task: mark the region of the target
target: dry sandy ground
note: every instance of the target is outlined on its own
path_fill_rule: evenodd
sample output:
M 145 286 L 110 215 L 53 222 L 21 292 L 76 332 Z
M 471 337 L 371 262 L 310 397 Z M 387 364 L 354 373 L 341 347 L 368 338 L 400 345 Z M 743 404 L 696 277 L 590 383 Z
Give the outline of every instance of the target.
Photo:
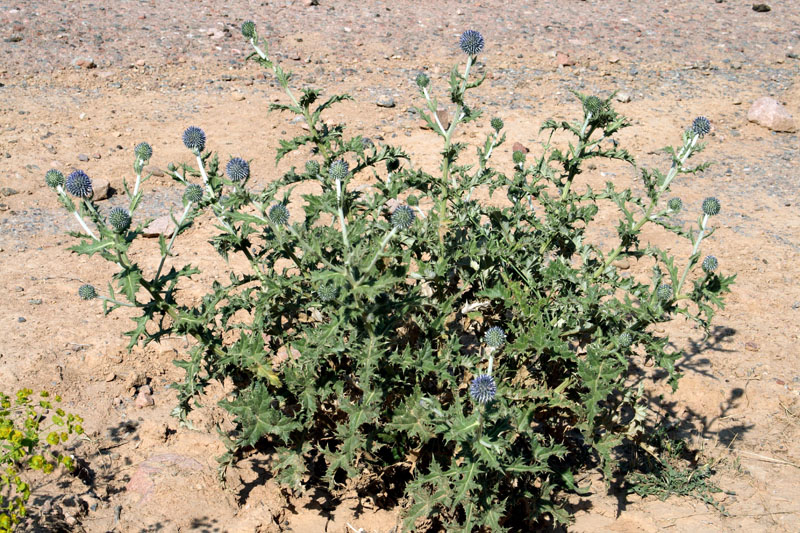
M 83 282 L 103 286 L 111 271 L 105 264 L 68 253 L 66 231 L 77 228 L 42 182 L 45 170 L 80 168 L 120 190 L 123 177 L 131 178 L 132 146 L 143 140 L 154 146 L 153 168 L 189 160 L 179 136 L 191 123 L 206 129 L 210 149 L 251 159 L 257 188 L 300 159 L 274 164 L 276 140 L 300 129 L 265 108 L 282 95 L 254 64 L 244 64 L 237 26 L 245 16 L 267 27 L 273 49 L 297 77 L 297 83 L 352 94 L 356 101 L 335 108 L 328 120 L 346 122 L 350 131 L 403 146 L 418 166 L 435 169 L 439 147 L 433 133 L 421 129 L 409 107 L 418 104 L 412 79 L 424 66 L 442 97 L 449 66 L 460 60 L 455 43 L 459 32 L 471 27 L 482 31 L 488 42 L 479 67 L 489 75 L 476 104 L 505 121 L 511 142 L 496 153 L 501 169 L 510 170 L 510 143 L 516 140 L 538 151 L 538 125 L 546 118 L 574 118 L 580 110 L 569 89 L 606 94 L 618 89 L 632 98 L 616 107 L 634 122 L 619 140 L 646 165 L 666 165 L 659 147 L 679 142 L 681 130 L 699 113 L 711 118 L 714 132 L 702 157 L 716 163 L 705 175 L 678 180 L 674 189 L 687 207 L 686 224 L 704 196 L 716 194 L 723 206 L 706 251 L 717 256 L 723 272 L 739 274 L 736 284 L 709 340 L 683 320 L 669 326 L 675 345 L 686 352 L 679 392 L 666 394 L 661 408 L 670 410 L 702 457 L 717 461 L 714 480 L 729 493 L 716 496 L 729 512 L 728 518 L 698 500 L 675 498 L 664 501 L 609 493 L 591 474 L 593 493 L 579 504 L 572 532 L 800 531 L 800 367 L 797 347 L 800 312 L 800 232 L 797 134 L 771 132 L 746 120 L 748 105 L 759 96 L 774 96 L 800 119 L 797 49 L 800 45 L 800 7 L 792 0 L 772 1 L 770 13 L 754 13 L 749 3 L 704 1 L 520 2 L 441 2 L 430 6 L 408 1 L 378 2 L 237 2 L 226 11 L 206 0 L 177 3 L 120 1 L 113 7 L 79 2 L 22 2 L 1 6 L 0 128 L 0 285 L 7 295 L 0 302 L 0 387 L 6 391 L 25 386 L 62 393 L 69 408 L 86 417 L 87 438 L 75 449 L 95 478 L 88 484 L 66 478 L 41 488 L 40 504 L 53 494 L 81 495 L 89 510 L 69 498 L 56 504 L 78 519 L 67 530 L 120 531 L 346 531 L 348 526 L 386 533 L 397 525 L 397 510 L 379 510 L 369 501 L 346 500 L 332 508 L 322 496 L 300 499 L 287 508 L 268 475 L 268 457 L 256 453 L 240 463 L 224 489 L 216 480 L 216 458 L 223 450 L 212 430 L 220 414 L 211 408 L 196 414 L 196 431 L 181 427 L 169 416 L 175 399 L 167 384 L 182 377 L 171 361 L 186 349 L 180 338 L 127 354 L 121 333 L 131 327 L 125 312 L 103 317 L 99 305 L 80 303 L 75 291 Z M 178 241 L 176 261 L 191 261 L 203 270 L 189 289 L 197 294 L 226 268 L 207 243 L 211 222 L 200 223 Z M 178 193 L 164 177 L 147 182 L 153 196 L 145 208 L 150 215 L 165 214 L 178 204 Z M 632 169 L 610 165 L 582 175 L 588 184 L 633 184 Z M 136 410 L 131 391 L 146 383 L 154 389 L 155 406 Z M 644 238 L 673 248 L 680 258 L 689 252 L 654 231 Z M 144 266 L 154 268 L 155 241 L 135 254 Z M 488 122 L 461 132 L 464 141 L 481 139 Z M 574 65 L 559 66 L 557 52 L 567 53 Z M 377 100 L 393 98 L 394 108 L 377 107 Z M 71 64 L 89 57 L 97 69 Z M 615 218 L 608 212 L 609 237 Z

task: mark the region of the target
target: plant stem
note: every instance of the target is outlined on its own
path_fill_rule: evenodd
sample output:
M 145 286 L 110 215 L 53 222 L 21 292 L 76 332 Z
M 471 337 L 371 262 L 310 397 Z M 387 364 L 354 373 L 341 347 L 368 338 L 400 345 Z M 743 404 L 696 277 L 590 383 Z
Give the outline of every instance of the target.
M 693 249 L 688 262 L 675 291 L 676 295 L 679 293 L 684 283 L 689 271 L 694 263 L 692 259 L 698 251 L 706 230 L 709 217 L 709 214 L 704 214 L 701 224 L 698 236 L 694 244 Z
M 642 219 L 634 225 L 631 231 L 637 233 L 650 218 L 660 196 L 668 187 L 679 171 L 682 167 L 698 140 L 699 136 L 695 135 L 690 143 L 679 152 L 678 162 L 673 164 L 655 199 L 651 201 Z M 612 263 L 622 250 L 623 246 L 621 243 L 606 259 L 601 268 L 596 271 L 592 279 L 594 279 Z
M 565 201 L 570 190 L 573 181 L 577 173 L 578 166 L 587 146 L 586 140 L 590 138 L 595 128 L 591 128 L 587 135 L 586 131 L 591 115 L 588 113 L 581 129 L 577 153 L 572 160 L 573 161 L 577 160 L 577 163 L 570 169 L 564 189 L 561 196 L 561 202 Z
M 397 227 L 393 227 L 391 231 L 385 236 L 379 247 L 369 265 L 363 274 L 365 275 L 370 272 L 373 267 L 377 261 L 383 250 L 393 236 L 397 233 L 398 229 Z
M 174 230 L 169 243 L 168 244 L 165 254 L 161 258 L 155 277 L 155 280 L 159 278 L 166 259 L 169 255 L 172 247 L 189 211 L 192 206 L 192 202 L 188 201 L 186 206 L 176 228 Z
M 343 241 L 345 248 L 345 267 L 349 266 L 350 258 L 350 244 L 348 238 L 347 228 L 342 205 L 342 185 L 341 180 L 337 178 L 336 181 L 337 207 Z
M 73 212 L 73 213 L 79 223 L 84 230 L 91 238 L 95 240 L 99 240 L 95 234 L 89 228 L 81 216 L 76 209 Z M 61 185 L 57 185 L 57 192 L 61 195 L 66 196 L 66 193 Z
M 201 158 L 199 154 L 196 157 L 198 167 L 209 195 L 213 198 L 215 198 L 214 192 L 211 186 L 206 172 L 204 167 L 204 163 Z

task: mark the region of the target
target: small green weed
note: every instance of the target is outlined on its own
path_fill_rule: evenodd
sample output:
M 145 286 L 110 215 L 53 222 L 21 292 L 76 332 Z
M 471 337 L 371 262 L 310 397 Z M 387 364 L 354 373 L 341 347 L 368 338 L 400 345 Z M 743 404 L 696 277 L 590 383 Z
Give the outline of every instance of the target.
M 33 392 L 29 389 L 21 389 L 13 398 L 0 391 L 0 533 L 11 533 L 27 514 L 27 506 L 32 490 L 27 474 L 34 470 L 50 475 L 59 464 L 71 471 L 74 462 L 70 456 L 59 452 L 59 447 L 69 439 L 70 435 L 83 433 L 81 417 L 66 413 L 56 405 L 61 401 L 60 397 L 51 398 L 47 392 L 41 392 L 38 399 L 32 398 Z

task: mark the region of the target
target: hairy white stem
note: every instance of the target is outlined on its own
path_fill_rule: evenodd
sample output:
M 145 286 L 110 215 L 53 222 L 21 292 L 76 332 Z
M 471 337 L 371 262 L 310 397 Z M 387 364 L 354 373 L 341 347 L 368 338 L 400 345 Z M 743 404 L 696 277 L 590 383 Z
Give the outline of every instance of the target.
M 443 126 L 437 113 L 438 109 L 433 109 L 433 104 L 431 100 L 428 92 L 427 87 L 423 89 L 423 93 L 426 99 L 429 104 L 429 109 L 431 109 L 437 125 L 439 127 L 442 134 L 445 134 L 445 130 Z
M 709 214 L 704 214 L 700 227 L 700 231 L 694 244 L 690 259 L 684 271 L 677 287 L 675 291 L 676 295 L 680 293 L 682 287 L 685 281 L 692 264 L 691 258 L 698 252 L 701 242 L 707 229 L 707 223 L 709 218 Z
M 346 251 L 345 265 L 349 267 L 349 263 L 350 255 L 349 257 L 350 244 L 348 238 L 347 228 L 342 205 L 342 184 L 340 179 L 336 179 L 337 208 L 343 241 Z
M 385 236 L 379 247 L 369 265 L 365 271 L 365 274 L 369 272 L 373 267 L 379 258 L 383 251 L 383 250 L 394 235 L 397 233 L 398 229 L 397 227 L 393 227 L 391 231 Z
M 204 163 L 199 155 L 196 155 L 196 159 L 198 164 L 198 167 L 209 195 L 213 198 L 215 197 L 214 192 L 210 185 L 208 177 L 204 167 Z
M 91 238 L 95 240 L 99 240 L 97 236 L 89 228 L 81 216 L 76 209 L 73 213 L 79 223 L 84 230 Z M 66 193 L 61 185 L 58 185 L 56 189 L 59 195 L 67 196 Z
M 163 255 L 160 261 L 156 274 L 155 279 L 158 279 L 165 263 L 166 258 L 169 256 L 171 249 L 175 241 L 178 234 L 179 230 L 185 219 L 193 203 L 189 201 L 186 206 L 176 228 L 174 230 L 171 238 L 167 246 L 165 255 Z

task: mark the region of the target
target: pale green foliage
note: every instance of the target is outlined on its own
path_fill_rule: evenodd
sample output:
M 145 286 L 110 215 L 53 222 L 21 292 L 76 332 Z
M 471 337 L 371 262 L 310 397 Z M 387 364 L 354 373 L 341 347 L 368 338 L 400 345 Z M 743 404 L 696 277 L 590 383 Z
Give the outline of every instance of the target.
M 120 267 L 109 295 L 101 297 L 108 311 L 120 305 L 134 305 L 143 311 L 130 335 L 131 346 L 171 335 L 190 335 L 197 344 L 175 363 L 185 371 L 175 415 L 185 418 L 209 383 L 232 377 L 237 388 L 222 404 L 235 422 L 223 468 L 244 449 L 266 440 L 276 449 L 273 467 L 277 480 L 295 491 L 323 485 L 336 493 L 353 477 L 376 479 L 407 497 L 406 526 L 426 523 L 449 530 L 531 531 L 546 514 L 559 522 L 568 520 L 558 493 L 579 490 L 572 478 L 593 456 L 607 477 L 615 471 L 614 447 L 639 439 L 646 414 L 641 389 L 626 384 L 642 363 L 653 360 L 676 387 L 679 355 L 653 327 L 682 313 L 706 328 L 733 278 L 702 271 L 698 265 L 700 241 L 714 231 L 701 219 L 698 232 L 678 226 L 665 202 L 674 178 L 703 170 L 684 166 L 703 146 L 686 131 L 681 146 L 667 149 L 673 161 L 669 173 L 641 169 L 645 198 L 610 182 L 599 192 L 577 181 L 587 160 L 614 159 L 633 163 L 633 157 L 610 139 L 628 124 L 606 101 L 577 94 L 584 115 L 577 122 L 546 120 L 540 154 L 499 163 L 511 176 L 489 163 L 506 136 L 495 120 L 473 158 L 463 157 L 468 146 L 455 140 L 458 126 L 480 119 L 480 111 L 465 104 L 465 95 L 483 82 L 469 75 L 475 56 L 451 71 L 448 91 L 452 123 L 440 123 L 434 82 L 419 84 L 422 117 L 442 140 L 440 169 L 412 168 L 401 149 L 346 135 L 345 125 L 324 121 L 323 112 L 349 96 L 336 94 L 320 102 L 320 90 L 291 91 L 289 74 L 269 58 L 267 43 L 246 27 L 254 61 L 274 73 L 288 100 L 270 107 L 303 118 L 308 131 L 279 143 L 277 162 L 294 150 L 309 155 L 302 174 L 291 168 L 260 191 L 228 184 L 213 153 L 196 154 L 202 169 L 186 165 L 170 173 L 183 187 L 201 180 L 206 193 L 185 201 L 184 217 L 176 220 L 180 236 L 198 216 L 214 217 L 218 231 L 210 243 L 224 259 L 235 254 L 245 258 L 251 270 L 218 277 L 200 302 L 188 303 L 180 298 L 181 282 L 198 271 L 189 264 L 162 272 L 173 242 L 161 239 L 161 263 L 155 274 L 134 263 L 128 254 L 143 226 L 122 235 L 109 230 L 89 200 L 77 207 L 98 225 L 99 238 L 83 235 L 74 252 L 100 255 Z M 640 247 L 639 234 L 646 224 L 658 225 L 695 245 L 691 258 L 679 260 L 656 247 Z M 586 234 L 600 208 L 619 210 L 618 242 L 591 242 Z M 614 263 L 623 257 L 653 269 L 650 281 L 620 273 Z M 497 391 L 478 390 L 483 406 L 469 397 L 469 384 L 477 375 L 492 375 Z M 308 181 L 321 185 L 320 193 L 297 194 L 293 188 Z M 552 143 L 553 134 L 562 131 L 573 139 L 565 146 Z M 489 203 L 475 199 L 480 188 L 503 201 Z M 142 195 L 128 189 L 132 216 Z M 668 284 L 672 288 L 669 299 L 658 298 L 658 287 Z M 490 346 L 481 341 L 490 326 L 500 327 L 489 335 Z M 620 415 L 626 409 L 637 413 L 631 421 Z M 356 178 L 370 187 L 350 187 Z
M 41 392 L 38 399 L 32 397 L 31 389 L 21 389 L 13 398 L 0 391 L 0 533 L 13 532 L 27 513 L 27 504 L 31 496 L 32 489 L 28 474 L 33 470 L 51 474 L 59 464 L 70 470 L 74 467 L 71 456 L 59 452 L 59 445 L 65 443 L 71 435 L 83 433 L 81 417 L 66 413 L 56 405 L 61 401 L 60 397 L 51 398 L 47 392 Z

